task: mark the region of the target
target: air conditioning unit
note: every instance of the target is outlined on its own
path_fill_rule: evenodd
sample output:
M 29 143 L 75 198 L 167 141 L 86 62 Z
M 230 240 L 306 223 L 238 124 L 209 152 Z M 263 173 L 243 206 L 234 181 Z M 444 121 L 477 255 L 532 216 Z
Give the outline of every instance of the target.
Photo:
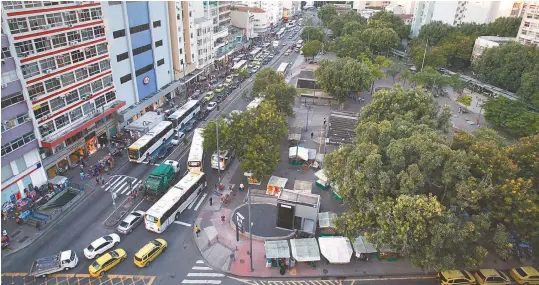
M 76 45 L 80 42 L 76 41 L 72 41 L 68 43 L 70 44 L 68 45 L 72 46 Z
M 84 51 L 89 52 L 91 49 L 88 47 L 84 49 Z
M 2 89 L 7 87 L 7 83 L 6 85 L 5 83 L 1 85 L 1 87 Z
M 31 99 L 32 102 L 36 102 L 38 100 L 37 96 L 32 98 Z
M 51 28 L 51 25 L 44 25 L 42 29 L 45 30 L 47 30 Z
M 96 18 L 98 19 L 103 19 L 103 16 L 101 15 Z
M 47 74 L 49 74 L 53 71 L 50 69 L 49 69 L 45 70 L 46 75 Z

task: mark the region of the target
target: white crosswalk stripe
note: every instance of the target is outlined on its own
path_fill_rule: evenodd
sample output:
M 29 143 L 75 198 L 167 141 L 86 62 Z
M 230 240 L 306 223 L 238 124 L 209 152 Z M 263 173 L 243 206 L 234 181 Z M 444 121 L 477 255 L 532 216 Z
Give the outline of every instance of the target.
M 114 175 L 103 186 L 102 189 L 107 192 L 113 192 L 117 194 L 125 195 L 129 195 L 133 189 L 137 189 L 143 181 L 134 177 L 127 176 L 123 175 Z M 132 187 L 128 186 L 130 181 L 132 181 Z
M 213 272 L 212 268 L 206 266 L 205 262 L 202 260 L 198 260 L 192 268 L 191 272 L 188 273 L 186 277 L 182 282 L 182 284 L 221 284 L 222 280 L 220 279 L 226 276 L 221 273 Z

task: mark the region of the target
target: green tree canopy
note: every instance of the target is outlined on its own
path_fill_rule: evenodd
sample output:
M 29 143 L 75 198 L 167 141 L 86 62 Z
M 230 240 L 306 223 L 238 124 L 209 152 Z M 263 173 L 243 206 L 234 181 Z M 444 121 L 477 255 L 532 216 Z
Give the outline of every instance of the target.
M 322 48 L 322 44 L 320 41 L 316 40 L 311 40 L 313 41 L 306 42 L 302 50 L 303 50 L 303 53 L 304 57 L 310 57 L 314 58 L 321 50 Z
M 318 15 L 319 19 L 322 21 L 323 25 L 327 27 L 332 20 L 337 16 L 337 12 L 335 6 L 331 5 L 325 5 L 319 8 Z
M 342 35 L 353 35 L 354 33 L 359 31 L 360 32 L 367 27 L 366 26 L 366 25 L 359 23 L 361 22 L 353 21 L 348 21 L 350 22 L 345 22 L 345 23 L 342 30 Z
M 539 134 L 539 113 L 529 110 L 527 106 L 522 102 L 510 100 L 500 96 L 498 99 L 491 99 L 484 105 L 485 113 L 485 119 L 491 124 L 497 127 L 500 127 L 509 131 L 510 132 L 520 136 L 527 136 Z
M 488 24 L 486 30 L 486 34 L 489 35 L 504 37 L 516 37 L 519 29 L 522 22 L 522 18 L 514 17 L 500 17 L 495 19 L 495 21 Z
M 428 46 L 435 46 L 448 35 L 453 32 L 453 28 L 450 26 L 440 21 L 434 21 L 422 26 L 419 33 L 417 38 L 425 42 L 428 40 Z
M 539 64 L 534 69 L 524 73 L 522 77 L 520 86 L 516 94 L 521 98 L 527 102 L 528 102 L 534 106 L 539 110 Z
M 332 60 L 325 59 L 319 62 L 319 67 L 315 72 L 317 83 L 324 91 L 336 99 L 339 103 L 343 103 L 349 96 L 350 92 L 363 90 L 367 88 L 371 77 L 371 72 L 367 66 L 361 62 L 350 58 L 338 58 L 340 59 Z
M 278 84 L 284 81 L 283 76 L 270 68 L 264 68 L 257 73 L 253 84 L 253 88 L 251 93 L 252 99 L 264 95 L 264 91 L 272 84 Z
M 310 26 L 303 28 L 303 29 L 301 33 L 301 37 L 305 42 L 310 41 L 317 40 L 321 42 L 323 42 L 325 37 L 325 35 L 322 29 L 317 27 L 311 26 Z
M 387 68 L 386 73 L 392 77 L 394 83 L 397 75 L 399 75 L 405 68 L 404 64 L 392 62 L 394 63 L 390 64 L 392 65 Z
M 363 40 L 369 47 L 373 52 L 383 53 L 387 54 L 390 49 L 399 46 L 399 37 L 397 33 L 393 29 L 389 28 L 366 28 L 361 34 Z
M 293 107 L 296 95 L 296 89 L 285 82 L 283 75 L 269 68 L 265 68 L 256 75 L 251 94 L 251 96 L 245 99 L 251 100 L 250 99 L 263 96 L 265 101 L 269 102 L 272 106 L 276 107 L 276 110 L 286 116 L 293 116 Z
M 372 23 L 381 22 L 385 24 L 385 27 L 393 29 L 398 35 L 398 39 L 408 37 L 410 31 L 409 26 L 405 25 L 404 21 L 397 15 L 387 11 L 383 10 L 374 14 L 369 20 L 369 24 L 370 26 L 372 21 Z
M 370 55 L 371 51 L 362 39 L 360 33 L 355 33 L 352 35 L 345 35 L 340 37 L 336 39 L 332 47 L 332 49 L 338 57 L 343 58 L 348 57 L 356 59 L 362 54 L 365 53 Z
M 228 145 L 228 139 L 230 138 L 228 130 L 229 126 L 223 118 L 218 118 L 209 122 L 205 125 L 203 134 L 204 140 L 203 147 L 205 152 L 212 153 L 216 151 L 217 147 L 217 140 L 216 123 L 218 127 L 219 137 L 219 145 L 220 149 L 227 149 Z

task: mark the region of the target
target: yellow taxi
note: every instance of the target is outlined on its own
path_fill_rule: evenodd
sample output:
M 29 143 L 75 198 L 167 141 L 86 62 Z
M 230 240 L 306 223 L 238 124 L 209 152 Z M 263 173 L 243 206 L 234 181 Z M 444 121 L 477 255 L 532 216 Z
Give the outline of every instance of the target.
M 289 56 L 290 55 L 290 51 L 288 49 L 284 54 L 285 56 Z
M 134 258 L 134 262 L 136 266 L 140 267 L 144 267 L 149 266 L 150 262 L 152 261 L 163 252 L 164 252 L 167 246 L 167 242 L 163 239 L 156 239 L 151 241 L 142 248 L 135 254 Z
M 215 96 L 214 92 L 212 91 L 208 91 L 210 92 L 207 92 L 204 98 L 207 101 L 211 101 Z
M 231 83 L 232 82 L 225 81 L 227 82 L 223 83 L 223 87 L 226 88 L 230 87 Z
M 528 267 L 520 267 L 511 269 L 509 273 L 518 284 L 522 284 L 537 285 L 539 284 L 539 271 L 536 269 L 532 267 L 526 266 Z
M 223 86 L 225 85 L 221 84 L 215 89 L 215 93 L 219 93 L 223 91 L 225 87 Z
M 439 281 L 441 285 L 458 284 L 476 284 L 476 280 L 475 282 L 473 275 L 470 272 L 462 270 L 447 270 L 449 271 L 445 271 L 439 272 L 437 276 Z
M 105 272 L 106 272 L 113 268 L 117 265 L 122 261 L 126 259 L 127 255 L 125 250 L 121 249 L 116 249 L 105 254 L 95 260 L 89 267 L 89 273 L 92 277 L 96 277 L 103 276 Z
M 511 282 L 508 276 L 504 273 L 498 270 L 494 269 L 481 269 L 473 274 L 478 284 L 488 284 L 509 285 Z

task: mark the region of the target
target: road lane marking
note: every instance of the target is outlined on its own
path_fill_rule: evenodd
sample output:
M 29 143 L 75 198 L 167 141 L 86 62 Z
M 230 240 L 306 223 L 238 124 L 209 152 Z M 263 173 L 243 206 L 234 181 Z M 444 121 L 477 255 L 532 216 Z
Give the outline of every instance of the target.
M 209 267 L 205 267 L 195 266 L 191 269 L 196 270 L 211 270 L 213 269 Z
M 220 284 L 221 282 L 221 280 L 184 280 L 183 279 L 182 284 Z
M 194 210 L 195 211 L 197 211 L 199 207 L 206 197 L 207 195 L 207 193 L 204 193 L 202 197 L 199 201 Z
M 117 179 L 106 188 L 105 187 L 105 191 L 108 191 L 109 189 L 117 184 L 118 184 L 127 179 L 127 177 L 124 177 L 123 179 L 120 177 L 121 178 Z
M 191 227 L 191 224 L 186 223 L 179 221 L 174 221 L 174 223 L 185 226 L 190 227 Z
M 226 275 L 219 273 L 189 273 L 188 272 L 187 277 L 223 277 Z
M 200 260 L 196 261 L 196 264 L 204 264 L 204 261 L 203 260 Z

